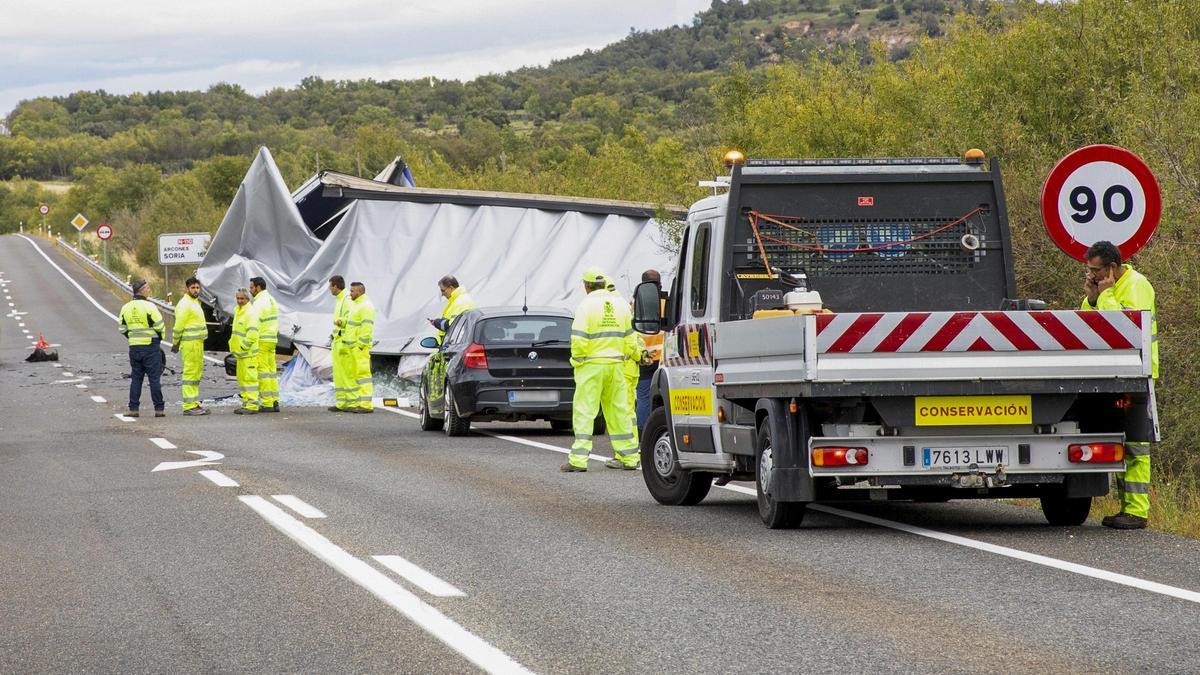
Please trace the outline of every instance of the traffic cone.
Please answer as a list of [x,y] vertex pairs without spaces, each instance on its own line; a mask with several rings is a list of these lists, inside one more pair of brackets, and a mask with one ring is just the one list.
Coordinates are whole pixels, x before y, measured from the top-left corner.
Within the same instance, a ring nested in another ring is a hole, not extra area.
[[44,350],[49,348],[49,343],[44,339],[43,334],[39,331],[38,340],[35,347],[38,349],[42,349]]
[[39,332],[38,340],[36,344],[33,353],[26,358],[26,362],[59,361],[59,356],[57,351],[47,351],[50,346],[45,340],[41,332]]

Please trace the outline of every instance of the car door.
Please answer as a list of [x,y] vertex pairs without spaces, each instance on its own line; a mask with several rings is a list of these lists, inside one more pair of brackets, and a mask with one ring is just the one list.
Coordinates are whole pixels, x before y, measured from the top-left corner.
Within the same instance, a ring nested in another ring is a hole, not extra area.
[[439,349],[428,359],[426,379],[430,414],[443,414],[445,406],[445,387],[450,371],[450,365],[455,355],[462,351],[464,337],[468,331],[468,326],[472,323],[472,317],[465,313],[458,317],[450,327]]

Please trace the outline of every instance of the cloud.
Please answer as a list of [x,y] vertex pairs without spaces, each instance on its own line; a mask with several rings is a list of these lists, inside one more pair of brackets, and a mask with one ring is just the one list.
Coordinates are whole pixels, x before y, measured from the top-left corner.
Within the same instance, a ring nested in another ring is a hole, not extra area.
[[126,93],[137,91],[203,89],[219,81],[236,83],[255,93],[279,86],[293,86],[308,75],[343,79],[436,77],[463,79],[530,65],[540,65],[621,39],[631,27],[643,30],[689,22],[694,13],[709,6],[710,0],[679,0],[647,3],[643,0],[448,0],[399,3],[389,0],[296,0],[280,1],[210,0],[204,3],[118,0],[102,3],[62,0],[52,3],[29,3],[7,9],[0,25],[0,114],[26,97],[62,95],[81,89]]

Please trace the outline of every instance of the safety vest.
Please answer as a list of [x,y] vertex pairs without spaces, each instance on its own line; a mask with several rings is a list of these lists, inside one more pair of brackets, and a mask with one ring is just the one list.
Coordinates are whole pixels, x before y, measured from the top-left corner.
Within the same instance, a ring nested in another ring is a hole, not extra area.
[[252,303],[258,315],[259,321],[259,340],[266,342],[276,342],[278,338],[278,307],[276,302],[266,289],[262,289],[253,299]]
[[[348,322],[354,344],[360,347],[370,348],[373,343],[373,335],[376,312],[374,305],[364,293],[353,301]],[[348,337],[347,342],[352,341]]]
[[184,341],[203,341],[209,336],[205,317],[202,306],[198,300],[185,294],[176,305],[173,329],[173,345],[178,346]]
[[[336,302],[334,314],[334,327],[331,336],[331,340],[335,346],[342,341],[348,319],[351,301],[348,290],[343,289],[336,297]],[[339,326],[336,321],[341,318],[344,322]]]
[[[440,316],[447,320],[447,327],[458,316],[464,312],[475,308],[476,306],[470,295],[461,286],[453,290]],[[438,340],[441,341],[446,332],[438,330]]]
[[626,302],[617,295],[602,289],[590,292],[576,310],[571,333],[571,364],[576,367],[585,363],[606,363],[617,364],[636,357],[639,348],[631,324],[632,317]]
[[240,358],[256,357],[259,338],[259,322],[257,313],[251,303],[238,306],[235,312],[230,341],[229,345],[230,351],[235,357]]
[[127,337],[129,346],[144,346],[153,344],[155,339],[163,339],[164,325],[162,315],[156,306],[145,299],[140,297],[136,297],[123,306],[120,313],[119,326],[119,332]]
[[1124,271],[1111,288],[1105,290],[1099,294],[1096,305],[1092,306],[1085,295],[1080,309],[1089,310],[1093,309],[1104,310],[1142,310],[1151,312],[1151,331],[1152,377],[1157,379],[1159,372],[1158,332],[1156,314],[1155,290],[1145,276],[1134,270],[1131,264],[1122,265]]

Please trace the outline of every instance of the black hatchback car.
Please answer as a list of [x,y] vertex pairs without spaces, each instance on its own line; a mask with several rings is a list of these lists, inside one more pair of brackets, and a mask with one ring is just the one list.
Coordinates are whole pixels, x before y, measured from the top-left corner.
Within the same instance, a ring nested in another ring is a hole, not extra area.
[[449,437],[465,435],[473,421],[503,421],[548,420],[555,430],[571,429],[572,400],[574,389],[573,370],[569,360],[572,314],[561,308],[476,308],[463,313],[450,326],[443,344],[437,346],[435,338],[424,338],[422,346],[436,349],[423,368],[420,389],[421,429],[428,431],[443,429]]

